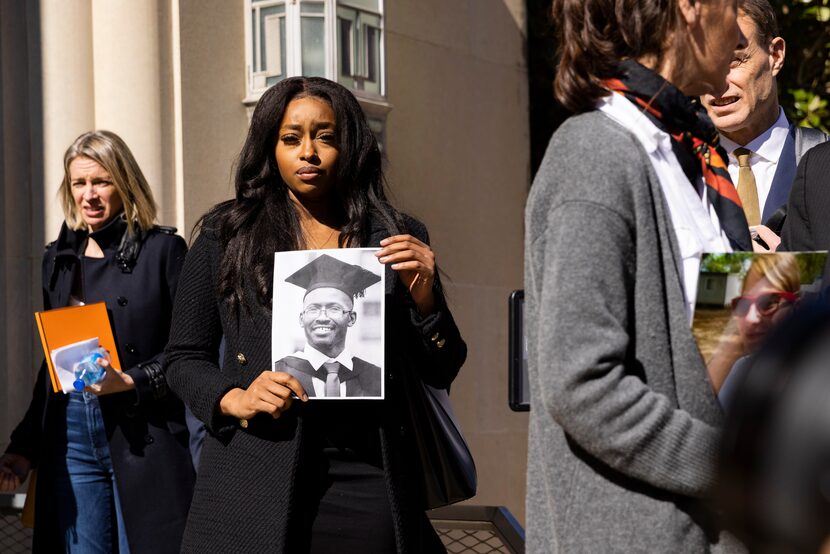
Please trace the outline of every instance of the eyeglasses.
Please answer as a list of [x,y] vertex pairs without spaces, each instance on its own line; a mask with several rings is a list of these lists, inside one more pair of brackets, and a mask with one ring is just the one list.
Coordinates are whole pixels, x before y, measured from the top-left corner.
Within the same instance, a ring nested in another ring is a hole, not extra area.
[[775,291],[751,296],[747,295],[734,298],[731,304],[734,314],[741,317],[745,316],[749,311],[750,307],[754,305],[759,314],[763,316],[769,316],[773,314],[785,305],[794,302],[798,299],[798,295],[792,292],[780,291]]
[[345,310],[342,306],[335,304],[326,306],[310,305],[303,310],[302,315],[309,318],[317,318],[323,313],[327,314],[328,317],[333,318],[339,318],[348,313],[353,312],[350,310]]

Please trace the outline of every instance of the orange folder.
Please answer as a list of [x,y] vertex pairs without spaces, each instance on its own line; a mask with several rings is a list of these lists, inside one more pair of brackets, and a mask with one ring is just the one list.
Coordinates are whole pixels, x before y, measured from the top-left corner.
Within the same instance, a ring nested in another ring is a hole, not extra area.
[[99,338],[99,344],[110,352],[112,367],[117,370],[121,368],[113,333],[105,303],[99,303],[55,309],[34,313],[52,383],[55,392],[60,392],[61,388],[55,368],[52,361],[51,352],[55,349],[95,337]]

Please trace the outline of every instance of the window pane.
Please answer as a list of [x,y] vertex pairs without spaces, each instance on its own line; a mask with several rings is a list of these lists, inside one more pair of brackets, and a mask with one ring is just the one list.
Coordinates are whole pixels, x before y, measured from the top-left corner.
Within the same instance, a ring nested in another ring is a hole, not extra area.
[[285,59],[285,18],[277,16],[264,17],[264,43],[266,48],[264,62],[264,69],[268,76],[282,75],[284,73]]
[[307,0],[302,0],[301,5],[301,9],[302,15],[311,14],[324,14],[324,3],[319,1]]
[[378,70],[379,58],[378,59],[380,33],[378,29],[370,26],[365,26],[367,53],[367,71],[366,78],[370,81],[377,81],[379,72]]
[[363,42],[362,46],[364,50],[361,54],[363,58],[363,75],[362,90],[380,95],[380,60],[379,56],[380,48],[380,30],[371,26],[365,25],[362,27],[363,33]]
[[303,76],[320,76],[325,77],[324,24],[324,19],[319,17],[301,17],[302,69]]
[[380,4],[379,0],[340,0],[338,4],[346,6],[350,6],[358,8],[375,12],[379,12]]
[[[270,66],[275,66],[284,67],[285,63],[284,55],[285,47],[284,42],[285,38],[284,17],[285,7],[281,5],[275,6],[264,7],[260,9],[260,63],[257,71],[264,71]],[[266,29],[266,20],[273,21],[275,16],[284,16],[279,17],[280,21],[278,37],[272,36],[276,29],[275,23],[270,23],[270,29]],[[268,36],[269,32],[271,33],[271,41],[279,45],[269,44]],[[272,59],[269,65],[269,53]]]
[[257,14],[256,10],[251,10],[251,47],[252,59],[251,57],[252,66],[251,70],[255,72],[260,70],[260,66],[259,61],[255,58],[258,51],[257,36],[256,30],[257,28],[257,23],[256,18]]
[[353,43],[352,22],[346,19],[338,18],[338,48],[339,46],[338,74],[344,77],[352,75]]

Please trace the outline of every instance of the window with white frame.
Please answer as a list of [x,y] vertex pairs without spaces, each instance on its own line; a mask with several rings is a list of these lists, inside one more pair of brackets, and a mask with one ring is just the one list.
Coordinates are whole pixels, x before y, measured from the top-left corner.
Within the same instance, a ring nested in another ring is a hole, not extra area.
[[247,87],[246,104],[254,103],[268,87],[289,76],[322,76],[339,82],[354,91],[362,103],[384,104],[384,55],[383,0],[245,0],[246,17]]

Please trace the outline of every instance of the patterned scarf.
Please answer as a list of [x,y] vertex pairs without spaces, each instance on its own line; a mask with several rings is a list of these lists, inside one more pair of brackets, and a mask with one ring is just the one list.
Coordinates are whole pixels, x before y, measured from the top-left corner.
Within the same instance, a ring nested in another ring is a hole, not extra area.
[[733,249],[740,251],[753,251],[747,222],[740,199],[727,171],[726,153],[719,145],[719,134],[700,103],[685,96],[675,87],[656,73],[633,60],[626,60],[620,63],[620,77],[604,80],[602,85],[609,90],[621,94],[640,107],[645,115],[659,128],[671,136],[673,151],[693,187],[702,176],[709,200],[718,216],[721,226]]

